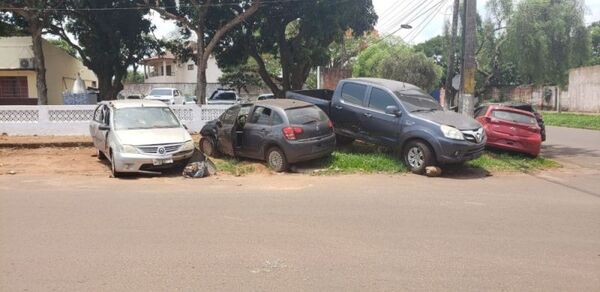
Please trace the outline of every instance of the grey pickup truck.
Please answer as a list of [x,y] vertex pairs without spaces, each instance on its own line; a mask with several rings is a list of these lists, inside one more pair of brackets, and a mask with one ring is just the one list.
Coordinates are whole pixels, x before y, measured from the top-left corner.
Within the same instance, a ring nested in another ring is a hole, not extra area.
[[427,166],[460,163],[479,157],[485,148],[486,138],[483,128],[476,120],[443,109],[436,100],[418,87],[407,83],[383,79],[369,78],[340,80],[335,91],[327,90],[288,91],[285,97],[315,104],[328,114],[334,125],[338,143],[350,143],[356,139],[375,144],[402,149],[402,159],[412,172],[422,174]]

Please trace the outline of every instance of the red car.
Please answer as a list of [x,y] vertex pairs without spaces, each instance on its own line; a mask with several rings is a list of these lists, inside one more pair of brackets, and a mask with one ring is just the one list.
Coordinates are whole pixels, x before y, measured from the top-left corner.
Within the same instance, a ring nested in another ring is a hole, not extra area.
[[499,105],[489,105],[478,110],[475,117],[484,127],[487,137],[487,142],[486,146],[524,153],[531,155],[535,157],[539,154],[542,140],[541,131],[534,114],[529,112]]

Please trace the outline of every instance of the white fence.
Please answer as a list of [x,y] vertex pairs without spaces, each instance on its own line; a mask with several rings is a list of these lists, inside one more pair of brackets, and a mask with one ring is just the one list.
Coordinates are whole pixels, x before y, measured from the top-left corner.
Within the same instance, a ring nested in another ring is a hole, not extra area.
[[[0,134],[5,133],[9,135],[89,135],[89,122],[92,118],[96,105],[59,105],[57,106],[0,106]],[[217,105],[206,105],[201,107],[197,105],[182,105],[180,106],[172,106],[173,111],[186,126],[191,133],[199,132],[206,122],[217,118],[229,106]]]

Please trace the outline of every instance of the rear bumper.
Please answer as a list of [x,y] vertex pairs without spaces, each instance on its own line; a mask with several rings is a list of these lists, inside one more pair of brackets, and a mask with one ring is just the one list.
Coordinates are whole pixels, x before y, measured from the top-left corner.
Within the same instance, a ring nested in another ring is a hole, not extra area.
[[438,141],[438,149],[434,149],[436,153],[437,162],[441,164],[448,164],[459,163],[475,159],[481,156],[485,148],[486,139],[479,143],[475,143],[467,141],[456,140],[445,138],[439,138]]
[[507,150],[529,154],[533,156],[537,156],[540,152],[541,144],[541,136],[525,137],[518,137],[500,133],[492,132],[494,133],[490,133],[487,143],[487,146]]
[[[187,151],[182,151],[168,156],[160,155],[135,154],[127,153],[121,153],[115,152],[114,155],[116,171],[121,172],[134,173],[138,172],[151,171],[154,169],[158,170],[173,167],[177,163],[189,158],[193,155],[193,150],[189,150]],[[154,166],[154,161],[157,159],[172,159],[174,163],[159,165],[161,166]]]
[[288,141],[285,146],[283,150],[289,163],[294,163],[311,160],[323,157],[329,155],[334,151],[335,145],[335,135],[331,133],[331,135],[317,139],[308,141]]

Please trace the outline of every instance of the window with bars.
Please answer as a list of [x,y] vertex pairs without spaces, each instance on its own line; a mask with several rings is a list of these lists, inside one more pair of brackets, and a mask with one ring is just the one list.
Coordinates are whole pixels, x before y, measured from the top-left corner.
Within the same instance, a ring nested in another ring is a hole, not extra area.
[[0,98],[28,98],[28,90],[27,77],[18,76],[20,77],[0,77]]

